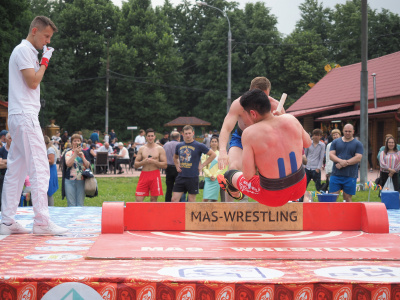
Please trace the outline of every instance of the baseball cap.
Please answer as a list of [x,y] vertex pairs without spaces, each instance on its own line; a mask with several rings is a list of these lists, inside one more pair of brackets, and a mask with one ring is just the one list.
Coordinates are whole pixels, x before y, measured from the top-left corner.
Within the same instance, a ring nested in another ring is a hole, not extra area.
[[9,132],[6,130],[1,130],[0,133],[0,137],[5,135]]

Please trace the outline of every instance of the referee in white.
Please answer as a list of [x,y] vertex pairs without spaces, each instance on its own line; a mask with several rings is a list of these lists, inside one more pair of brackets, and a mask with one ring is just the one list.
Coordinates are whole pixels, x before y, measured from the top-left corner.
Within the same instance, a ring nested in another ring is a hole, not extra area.
[[[49,164],[43,136],[38,117],[40,109],[40,83],[48,66],[54,49],[46,47],[57,28],[49,18],[42,16],[38,16],[31,23],[28,36],[13,50],[9,62],[9,69],[8,126],[13,141],[10,148],[7,160],[7,171],[5,176],[2,197],[2,217],[0,231],[2,235],[29,233],[30,231],[14,220],[25,179],[29,174],[31,185],[31,193],[34,215],[33,234],[56,235],[67,233],[67,229],[62,228],[50,221],[49,214],[47,193],[49,182]],[[40,64],[38,58],[38,50],[43,49],[43,53]]]

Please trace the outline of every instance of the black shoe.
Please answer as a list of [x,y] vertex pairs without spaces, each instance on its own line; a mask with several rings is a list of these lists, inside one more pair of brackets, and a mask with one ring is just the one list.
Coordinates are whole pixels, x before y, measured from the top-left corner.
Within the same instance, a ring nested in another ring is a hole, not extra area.
[[239,195],[236,197],[232,195],[232,192],[235,192],[233,191],[231,191],[232,187],[237,191],[238,191],[235,187],[230,184],[222,174],[218,174],[217,177],[218,182],[222,190],[226,191],[230,197],[231,197],[236,200],[241,200],[246,196],[239,191]]

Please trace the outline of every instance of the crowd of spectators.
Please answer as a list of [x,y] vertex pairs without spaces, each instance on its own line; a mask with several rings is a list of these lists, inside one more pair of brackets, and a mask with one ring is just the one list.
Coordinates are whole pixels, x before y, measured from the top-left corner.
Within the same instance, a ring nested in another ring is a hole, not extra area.
[[[57,169],[57,162],[60,163],[60,169],[64,163],[63,181],[65,185],[62,193],[67,199],[68,206],[82,206],[85,199],[81,174],[87,167],[94,166],[95,159],[98,152],[107,152],[112,155],[115,162],[109,165],[117,169],[119,174],[123,173],[122,165],[128,164],[130,168],[134,168],[135,159],[140,148],[147,144],[145,131],[141,130],[135,139],[126,143],[119,142],[114,129],[109,133],[100,134],[99,130],[94,130],[91,134],[89,139],[84,139],[81,131],[75,132],[71,137],[66,130],[62,135],[57,131],[52,137],[44,136],[44,140],[47,149],[50,172],[50,178],[48,194],[48,206],[54,205],[53,194],[58,190]],[[331,145],[333,141],[342,137],[340,129],[333,129],[330,134],[323,133],[320,129],[315,129],[310,136],[314,143],[304,153],[304,159],[308,182],[314,179],[316,186],[316,191],[328,192],[330,178],[335,164],[330,157]],[[400,167],[400,145],[396,145],[393,136],[387,134],[385,145],[381,148],[377,157],[380,167],[380,178],[378,182],[382,187],[388,178],[392,178],[396,190],[400,190],[398,178]],[[162,137],[154,142],[165,149],[167,158],[167,168],[160,171],[166,172],[166,181],[167,189],[165,197],[165,202],[170,202],[175,181],[179,173],[176,168],[174,157],[178,143],[184,143],[183,132],[174,131],[164,133]],[[222,195],[220,200],[224,201],[224,196],[219,187],[216,177],[217,173],[224,172],[218,169],[217,158],[210,163],[204,166],[200,172],[204,179],[203,201],[218,201],[218,194]],[[6,130],[1,130],[0,135],[0,197],[5,173],[7,169],[6,161],[8,152],[11,142],[11,138]],[[218,132],[214,130],[205,133],[201,138],[204,145],[218,155],[219,149]],[[326,179],[325,184],[321,184],[321,172],[324,168],[326,172]],[[112,171],[100,166],[96,173],[106,173]],[[28,189],[24,189],[24,194],[29,200],[29,178],[27,178]],[[187,201],[186,190],[179,201]],[[205,161],[209,156],[203,154],[200,163]],[[141,170],[141,167],[135,170]]]

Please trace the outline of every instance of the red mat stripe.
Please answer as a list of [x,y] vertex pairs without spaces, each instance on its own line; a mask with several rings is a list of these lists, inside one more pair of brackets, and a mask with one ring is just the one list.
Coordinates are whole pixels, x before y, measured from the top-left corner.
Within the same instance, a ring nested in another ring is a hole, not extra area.
[[126,203],[125,212],[125,224],[126,230],[176,230],[178,231],[185,230],[185,203],[163,203],[160,202],[156,203]]

